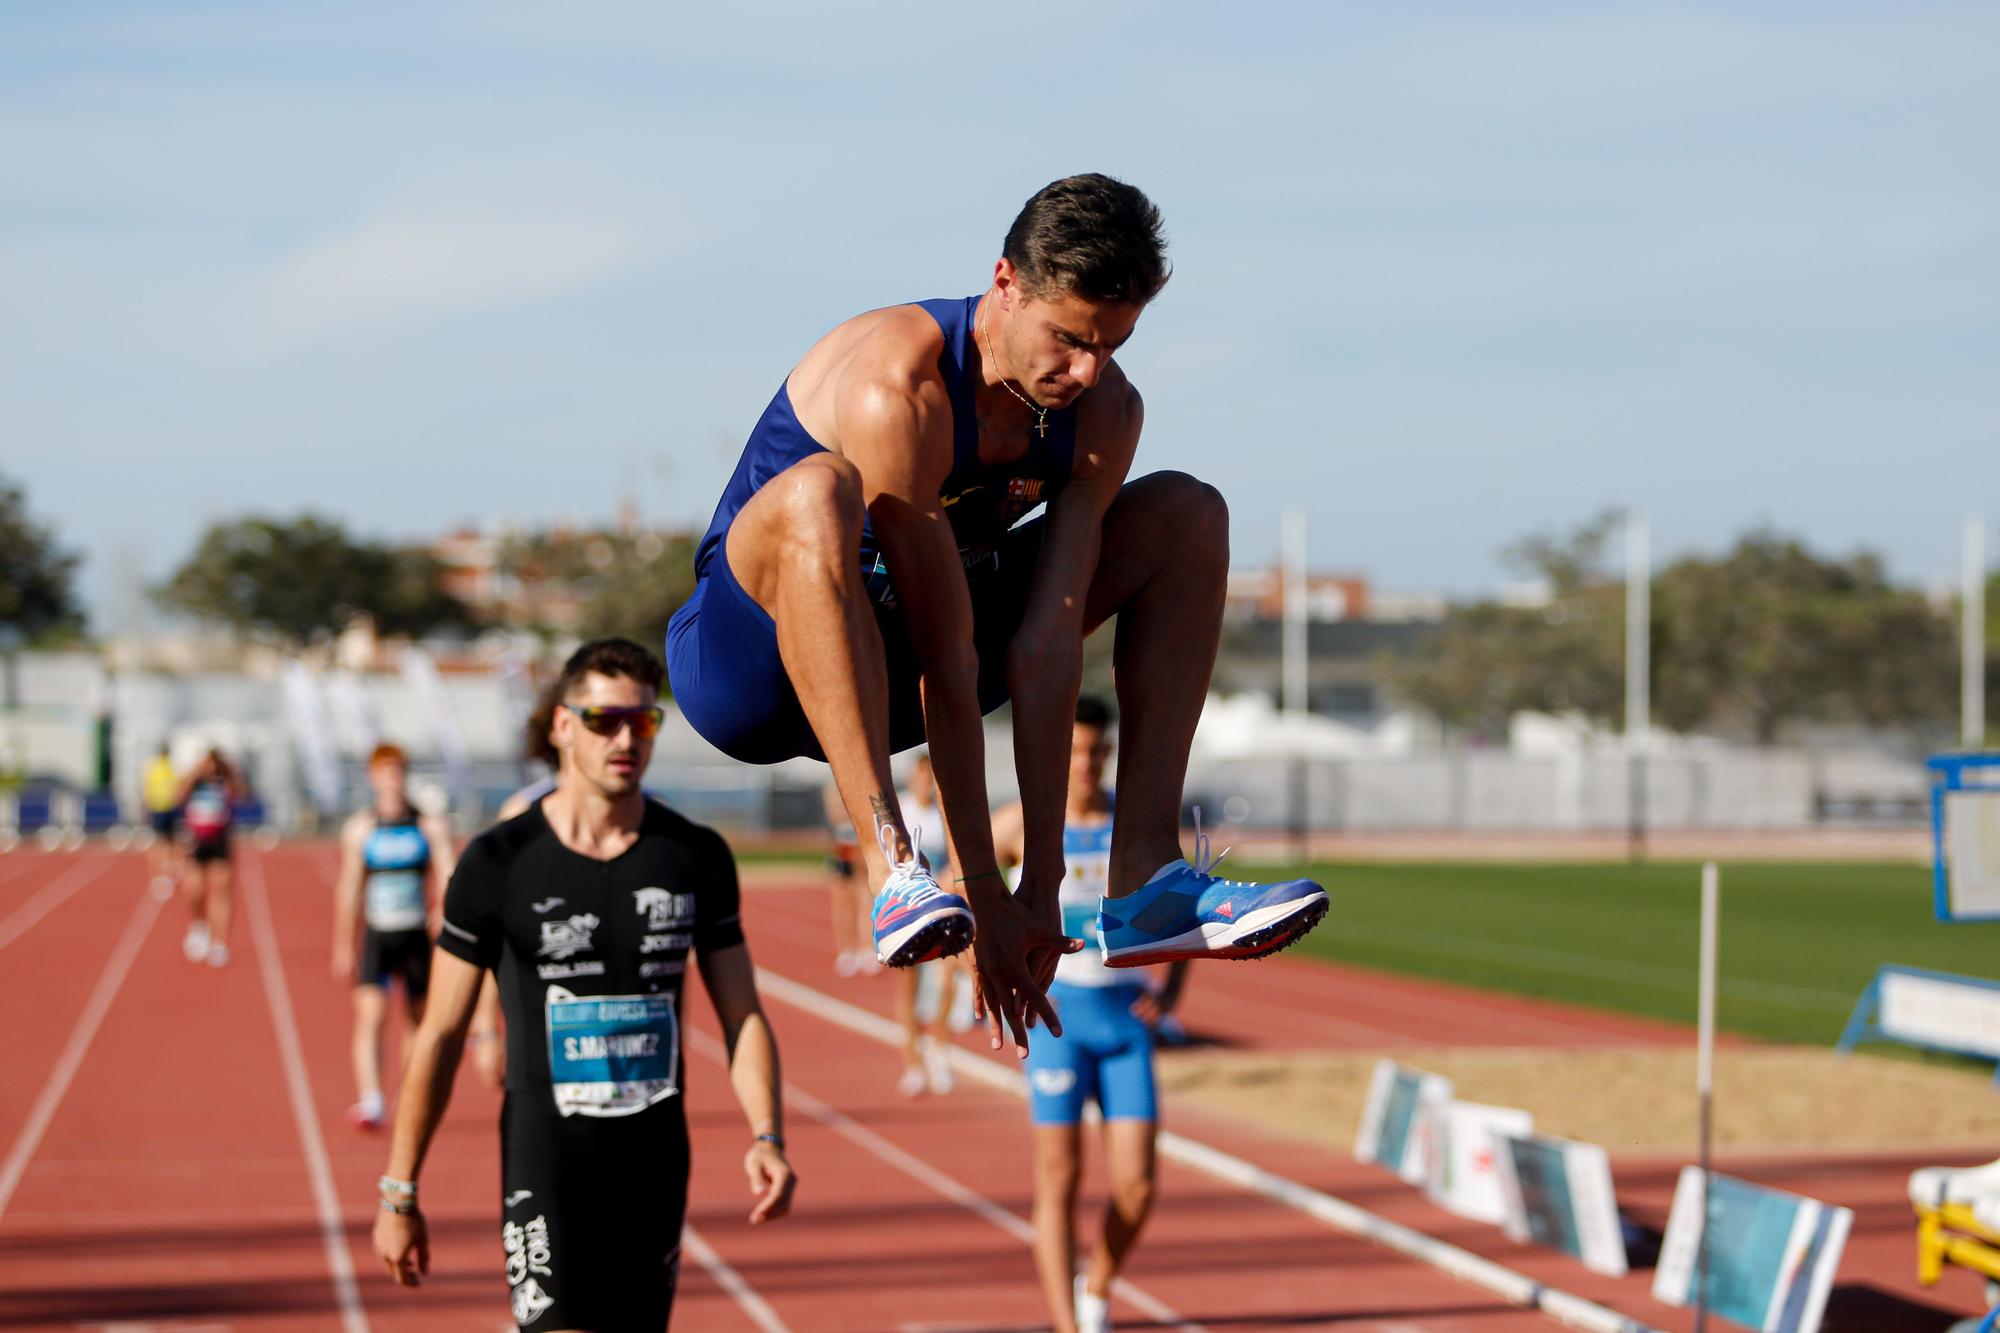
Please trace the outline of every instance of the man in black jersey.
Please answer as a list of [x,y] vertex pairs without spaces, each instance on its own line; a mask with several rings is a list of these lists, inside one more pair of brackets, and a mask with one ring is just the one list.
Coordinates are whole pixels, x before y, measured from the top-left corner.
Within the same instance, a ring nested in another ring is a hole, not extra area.
[[760,1005],[741,926],[734,862],[722,838],[646,798],[640,786],[659,723],[660,662],[637,644],[614,639],[585,644],[565,664],[552,733],[561,757],[556,790],[522,814],[480,835],[466,848],[448,887],[425,1020],[413,1043],[373,1235],[378,1254],[398,1283],[415,1286],[428,1269],[427,1237],[416,1180],[445,1107],[485,971],[497,973],[508,1041],[502,1133],[502,1240],[515,1320],[522,1329],[661,1329],[671,1315],[689,1165],[679,1030],[685,966],[692,951],[728,1042],[731,1083],[754,1136],[745,1158],[756,1224],[786,1215],[796,1179],[784,1156],[777,1050]]

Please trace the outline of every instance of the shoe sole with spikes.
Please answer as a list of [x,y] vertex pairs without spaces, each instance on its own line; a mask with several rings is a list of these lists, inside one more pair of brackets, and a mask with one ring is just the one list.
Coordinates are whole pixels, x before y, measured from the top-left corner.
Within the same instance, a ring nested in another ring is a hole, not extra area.
[[900,929],[877,944],[877,959],[889,968],[906,968],[962,952],[971,944],[973,937],[973,921],[969,911],[958,907],[949,907]]

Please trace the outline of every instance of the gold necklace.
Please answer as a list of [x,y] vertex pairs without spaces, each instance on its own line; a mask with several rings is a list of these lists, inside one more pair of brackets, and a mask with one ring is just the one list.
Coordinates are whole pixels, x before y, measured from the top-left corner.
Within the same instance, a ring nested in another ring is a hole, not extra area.
[[1036,415],[1035,431],[1039,437],[1045,437],[1047,429],[1046,420],[1048,409],[1037,406],[1013,386],[998,367],[997,358],[993,355],[992,346],[984,327],[984,310],[982,306],[978,323],[979,332],[989,360],[993,362],[1002,387]]

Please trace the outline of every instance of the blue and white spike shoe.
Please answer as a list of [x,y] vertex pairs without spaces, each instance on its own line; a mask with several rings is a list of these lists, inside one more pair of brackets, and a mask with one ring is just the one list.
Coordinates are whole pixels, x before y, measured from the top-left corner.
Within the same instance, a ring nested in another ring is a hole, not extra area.
[[1271,884],[1223,879],[1211,873],[1223,854],[1212,855],[1196,809],[1196,861],[1166,867],[1132,895],[1099,902],[1100,948],[1105,966],[1122,968],[1207,958],[1254,959],[1281,949],[1303,937],[1325,916],[1330,906],[1327,892],[1314,881],[1300,879]]
[[914,850],[910,859],[899,863],[893,859],[893,833],[884,826],[878,835],[892,868],[888,879],[874,901],[871,913],[877,956],[881,963],[891,968],[905,968],[962,952],[973,940],[973,918],[966,900],[939,887],[924,856]]

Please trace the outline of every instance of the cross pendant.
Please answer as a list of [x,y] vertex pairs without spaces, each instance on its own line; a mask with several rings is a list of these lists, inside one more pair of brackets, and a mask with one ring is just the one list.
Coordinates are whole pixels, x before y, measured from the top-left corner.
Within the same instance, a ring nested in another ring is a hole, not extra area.
[[1047,432],[1046,415],[1046,410],[1042,410],[1038,414],[1037,422],[1035,428],[1038,437],[1045,437]]

